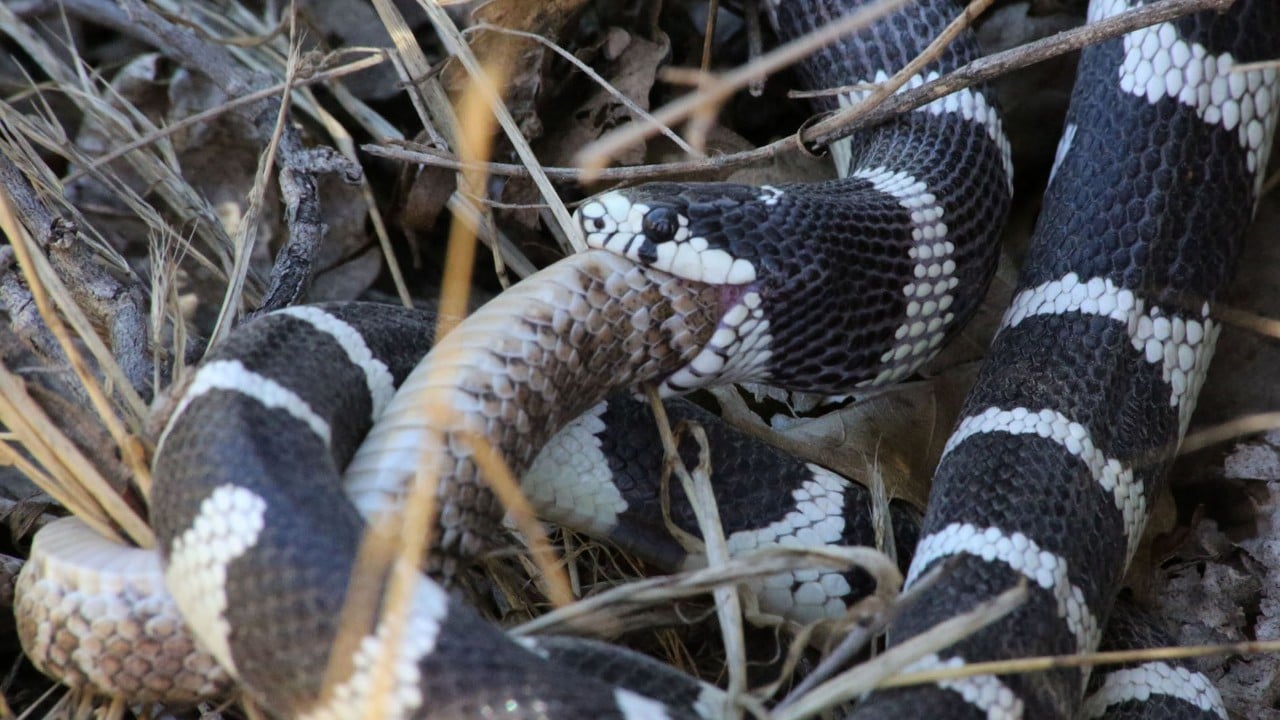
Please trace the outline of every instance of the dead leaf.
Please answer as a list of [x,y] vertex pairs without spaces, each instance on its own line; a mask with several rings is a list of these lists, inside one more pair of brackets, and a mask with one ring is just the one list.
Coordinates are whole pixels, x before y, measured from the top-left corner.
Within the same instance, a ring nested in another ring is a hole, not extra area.
[[[313,34],[321,38],[326,49],[361,47],[391,47],[393,43],[369,0],[303,0],[299,4],[311,31],[304,39]],[[359,73],[345,77],[342,82],[356,97],[367,100],[381,100],[391,98],[403,90],[402,84],[391,63],[384,63]],[[416,29],[426,25],[426,14],[413,2],[397,2],[397,8],[409,26]]]
[[[487,59],[512,57],[513,75],[508,79],[504,94],[504,100],[525,137],[531,140],[541,137],[543,129],[537,107],[542,88],[543,59],[547,49],[537,41],[487,29],[481,29],[469,35],[469,46],[483,66]],[[586,0],[491,0],[476,8],[472,14],[473,25],[485,24],[535,34],[556,42],[586,4]],[[458,96],[469,81],[468,74],[455,59],[450,58],[443,71],[442,82],[451,95]]]
[[[155,141],[170,146],[182,174],[217,215],[230,236],[243,219],[263,148],[254,139],[257,135],[236,112],[226,112]],[[352,299],[368,288],[382,267],[378,256],[368,257],[367,208],[358,189],[331,175],[319,178],[327,235],[317,258],[318,273],[308,299]],[[152,53],[129,62],[111,81],[121,110],[144,115],[159,128],[226,103],[228,98],[213,82],[182,67],[172,67]],[[69,184],[69,195],[78,205],[92,209],[85,213],[99,229],[107,228],[120,247],[136,243],[135,252],[151,239],[145,223],[121,201],[119,192],[91,173]],[[263,209],[250,277],[260,283],[269,276],[272,259],[287,232],[273,176]],[[89,118],[74,138],[79,149],[88,157],[103,156],[124,142],[121,130]],[[194,291],[203,301],[201,307],[217,308],[224,281],[189,262],[184,275],[194,284],[183,291]],[[152,189],[123,158],[108,165],[112,171],[145,198]]]
[[[649,99],[659,64],[669,55],[669,45],[664,34],[656,43],[620,30],[609,32],[595,49],[604,56],[617,53],[606,66],[595,68],[616,91],[612,91],[593,83],[580,103],[569,108],[560,108],[556,116],[548,118],[548,132],[536,148],[545,165],[570,165],[575,152],[608,131],[635,118],[635,113],[616,95],[621,94],[637,107],[647,111],[650,106]],[[513,205],[534,205],[540,202],[540,196],[530,180],[518,178],[506,183],[502,195],[503,201]],[[537,233],[541,223],[537,209],[509,211],[507,219],[520,223],[528,230]],[[647,158],[645,146],[635,146],[618,157],[620,164],[640,164]]]
[[796,419],[781,429],[767,427],[734,391],[726,389],[714,391],[725,419],[743,431],[798,456],[865,484],[875,470],[883,477],[888,497],[905,501],[920,509],[925,506],[934,469],[959,412],[964,395],[976,376],[977,364],[971,364],[931,380],[903,384],[856,401],[851,405],[817,417]]
[[[628,41],[603,74],[616,93],[595,84],[582,102],[566,115],[567,120],[556,134],[541,146],[548,165],[569,165],[574,154],[585,145],[618,126],[635,120],[635,113],[616,96],[620,94],[642,110],[649,110],[649,99],[655,80],[658,67],[671,51],[666,35],[659,35],[658,41],[651,41],[627,32]],[[625,151],[616,158],[619,165],[641,164],[645,159],[645,148],[640,144]]]

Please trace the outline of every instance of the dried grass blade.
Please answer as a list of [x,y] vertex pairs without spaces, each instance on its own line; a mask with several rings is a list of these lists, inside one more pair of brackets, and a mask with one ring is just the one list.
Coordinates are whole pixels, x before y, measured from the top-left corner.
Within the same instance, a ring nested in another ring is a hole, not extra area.
[[528,169],[531,177],[549,208],[570,246],[565,252],[582,251],[587,247],[570,214],[546,174],[542,171],[540,162],[498,93],[483,81],[485,71],[446,11],[433,0],[419,0],[418,4],[427,14],[446,48],[463,66],[474,81],[472,87],[480,86],[490,110],[495,115],[517,154]]
[[873,660],[862,663],[820,685],[792,704],[775,712],[771,720],[798,720],[816,715],[838,704],[852,700],[873,689],[922,656],[942,649],[994,622],[1011,612],[1024,602],[1028,593],[1025,582],[1021,582],[998,596],[936,625],[929,630],[890,648]]
[[[110,397],[94,375],[90,372],[78,345],[74,341],[62,319],[65,315],[118,392],[128,397],[133,391],[114,359],[55,272],[13,212],[12,200],[7,192],[0,192],[0,226],[9,237],[25,279],[41,317],[57,339],[73,370],[82,384],[99,419],[115,441],[125,463],[144,491],[149,487],[150,471],[145,459],[142,446],[123,424]],[[130,511],[117,519],[135,540],[142,541],[150,536],[149,530]],[[86,480],[96,492],[105,492],[112,497],[118,498],[105,482],[100,486],[93,482],[93,477],[100,477],[95,470]],[[114,507],[105,496],[102,500],[104,507]],[[132,419],[140,423],[140,415]],[[91,467],[86,461],[84,468]]]
[[17,451],[5,444],[11,455],[7,460],[20,467],[26,476],[105,537],[119,538],[114,528],[120,527],[134,543],[141,547],[154,547],[154,537],[149,527],[110,485],[97,469],[61,431],[30,396],[22,379],[0,364],[0,420],[21,443],[41,467],[43,472],[27,466]]

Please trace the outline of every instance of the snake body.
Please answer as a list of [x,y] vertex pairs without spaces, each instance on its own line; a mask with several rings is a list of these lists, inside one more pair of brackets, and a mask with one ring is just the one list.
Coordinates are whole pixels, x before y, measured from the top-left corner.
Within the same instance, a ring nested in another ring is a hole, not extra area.
[[[435,568],[447,577],[458,560],[486,549],[501,510],[481,481],[482,437],[522,474],[555,431],[601,401],[612,388],[659,382],[670,393],[721,381],[754,381],[825,394],[897,380],[917,370],[975,309],[989,280],[1012,185],[1008,146],[989,92],[982,86],[957,93],[862,134],[834,151],[842,178],[828,183],[773,186],[657,184],[610,192],[585,204],[578,214],[592,250],[551,266],[503,294],[453,331],[410,373],[431,332],[391,310],[385,325],[368,306],[299,308],[249,324],[200,366],[158,442],[152,512],[170,590],[205,648],[259,701],[280,716],[354,718],[377,702],[387,717],[689,718],[708,706],[661,701],[619,684],[626,672],[568,680],[541,650],[513,642],[424,576],[407,576],[409,616],[356,614],[357,635],[334,646],[364,530],[361,513],[384,518],[422,475],[438,477]],[[959,566],[890,630],[895,644],[1026,579],[1031,599],[1001,623],[917,664],[918,668],[1094,648],[1170,450],[1184,431],[1217,333],[1207,307],[1224,286],[1259,189],[1280,98],[1274,69],[1232,70],[1277,52],[1280,8],[1268,0],[1240,0],[1229,12],[1166,23],[1086,51],[1054,178],[1015,300],[940,465],[909,582],[949,557]],[[1069,717],[1085,691],[1083,674],[1068,668],[1035,675],[979,676],[872,694],[854,717]],[[916,56],[958,10],[951,0],[922,0],[802,63],[801,75],[816,88],[880,80]],[[25,645],[45,668],[72,667],[76,652],[39,612],[73,595],[32,573]],[[845,13],[854,2],[815,0],[771,5],[780,36],[794,38]],[[1202,709],[1172,683],[1141,684],[1162,671],[1138,668],[1092,703],[1120,707],[1125,687],[1156,687],[1165,701]],[[812,501],[815,542],[839,542],[844,508]],[[963,34],[912,85],[976,57],[973,39]],[[1091,19],[1128,8],[1123,0],[1094,0]],[[352,504],[338,488],[338,468],[350,458],[346,478],[361,499]],[[388,687],[378,687],[375,666],[384,653],[392,659]],[[312,353],[303,360],[279,351],[302,341]],[[820,101],[827,109],[859,100],[856,93]],[[358,436],[378,416],[358,451]]]
[[[1246,1],[1223,14],[1205,13],[1148,28],[1084,51],[1057,164],[1015,295],[938,468],[908,584],[937,563],[954,558],[957,566],[919,608],[895,622],[889,637],[899,642],[1025,578],[1033,597],[1010,616],[918,666],[1079,652],[1094,648],[1175,448],[1185,431],[1219,331],[1209,307],[1226,286],[1256,202],[1276,121],[1276,69],[1235,70],[1236,65],[1275,56],[1280,49],[1280,5]],[[981,676],[911,693],[892,691],[873,696],[856,717],[889,717],[954,707],[958,695],[971,704],[970,716],[1066,717],[1083,691],[1081,673],[1065,669],[1029,675]],[[1094,0],[1088,17],[1098,21],[1132,5],[1119,0]]]
[[[158,453],[154,499],[157,533],[167,545],[169,587],[185,585],[193,592],[174,594],[193,627],[215,629],[201,637],[214,655],[278,715],[356,718],[371,700],[373,670],[379,651],[392,653],[395,685],[384,706],[389,717],[409,716],[420,709],[442,717],[481,717],[490,708],[504,708],[504,717],[564,716],[623,717],[628,702],[642,703],[600,683],[565,683],[557,670],[512,642],[423,576],[414,579],[410,618],[403,634],[379,621],[361,641],[342,680],[322,694],[328,661],[365,524],[334,482],[318,493],[315,480],[322,469],[306,466],[306,457],[321,460],[327,477],[337,477],[335,464],[320,421],[339,416],[303,411],[286,399],[270,424],[296,424],[311,444],[264,454],[252,447],[239,448],[236,456],[256,457],[272,467],[284,457],[299,464],[291,480],[273,474],[247,475],[243,463],[226,464],[224,451],[193,436],[207,429],[195,402],[233,402],[254,413],[273,402],[241,392],[247,385],[235,381],[237,391],[203,393],[173,416]],[[415,466],[441,472],[438,556],[485,549],[498,517],[496,502],[479,484],[466,435],[489,438],[518,473],[552,432],[599,400],[575,391],[593,370],[578,353],[640,379],[674,371],[711,332],[717,304],[714,290],[691,283],[674,283],[613,255],[580,255],[541,271],[538,282],[516,286],[447,335],[432,352],[439,364],[410,374],[381,417],[418,423],[423,432],[412,445],[383,449],[406,462],[409,475],[384,474],[376,479],[408,488]],[[391,378],[372,378],[367,369],[349,362],[344,376],[327,378],[329,386],[367,381],[371,396],[385,402]],[[411,387],[434,396],[397,409]],[[290,520],[279,525],[266,521],[287,508]],[[348,468],[360,486],[360,456]],[[268,634],[250,618],[272,618]],[[219,366],[207,362],[192,382],[197,386],[208,368]],[[368,352],[383,358],[391,351],[370,346]],[[508,368],[499,384],[491,381],[497,369]],[[574,335],[585,339],[573,347],[563,340]],[[416,407],[436,409],[429,418]]]

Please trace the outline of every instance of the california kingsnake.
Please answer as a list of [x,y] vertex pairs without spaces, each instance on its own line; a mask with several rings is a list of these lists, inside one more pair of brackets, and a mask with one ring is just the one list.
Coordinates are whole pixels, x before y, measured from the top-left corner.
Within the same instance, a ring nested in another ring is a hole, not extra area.
[[[917,611],[895,623],[889,637],[902,640],[1024,576],[1032,587],[1033,599],[1007,618],[928,662],[951,664],[979,659],[1079,652],[1097,646],[1099,631],[1144,527],[1150,500],[1160,492],[1164,470],[1185,430],[1219,331],[1209,306],[1228,281],[1263,178],[1276,118],[1276,69],[1235,72],[1233,66],[1274,57],[1279,48],[1280,6],[1263,3],[1238,3],[1225,15],[1208,13],[1154,26],[1084,51],[1056,168],[1015,295],[935,477],[930,503],[910,578],[947,557],[960,556],[958,567]],[[980,713],[1053,717],[1064,715],[1083,691],[1080,672],[1063,670],[1040,674],[977,678],[912,694],[889,692],[877,695],[859,711],[859,717],[887,717],[899,710],[949,706],[960,692]],[[1103,19],[1130,6],[1117,0],[1093,1],[1089,19]]]
[[[1231,72],[1233,63],[1267,59],[1280,32],[1280,9],[1265,0],[1240,1],[1229,14],[1171,22],[1086,51],[1058,166],[1019,292],[938,473],[912,578],[943,558],[959,556],[960,569],[891,630],[895,642],[1027,578],[1032,599],[1007,620],[917,667],[1022,655],[1077,652],[1092,647],[1162,474],[1165,453],[1184,429],[1217,332],[1206,308],[1225,282],[1266,165],[1277,99],[1274,69]],[[624,384],[655,379],[680,390],[717,378],[771,382],[803,390],[837,393],[855,382],[888,382],[913,372],[975,307],[992,268],[994,236],[1011,188],[1006,144],[992,102],[977,88],[953,95],[856,138],[856,146],[836,152],[849,178],[824,185],[770,187],[655,185],[607,194],[580,211],[591,244],[617,253],[589,252],[554,266],[482,310],[446,338],[431,368],[414,372],[352,464],[356,483],[401,494],[426,447],[452,463],[442,487],[441,534],[446,553],[482,548],[497,509],[476,481],[468,434],[485,434],[523,471],[549,432],[593,404],[598,394],[586,364]],[[365,372],[368,357],[394,356],[395,343],[374,333],[350,334],[321,314],[296,309],[293,320],[320,328],[352,363],[277,377],[251,371],[271,359],[276,335],[212,359],[196,376],[162,438],[154,511],[173,589],[186,589],[184,612],[218,658],[277,713],[354,718],[370,687],[370,664],[390,636],[398,649],[389,711],[428,716],[658,717],[683,712],[602,683],[564,679],[423,580],[416,587],[410,635],[400,637],[381,625],[362,641],[338,684],[319,694],[363,524],[335,487],[314,487],[312,475],[355,450],[346,434],[332,432],[341,407],[297,400],[315,386],[366,384],[370,400],[353,410],[360,418],[385,401],[396,372]],[[872,695],[855,716],[1066,717],[1084,690],[1079,671],[1062,670],[1031,676],[981,676]],[[924,0],[848,42],[832,46],[801,67],[815,87],[876,79],[909,61],[956,10],[946,0]],[[798,35],[845,12],[841,2],[775,6],[781,35]],[[953,69],[977,53],[964,37],[945,52],[931,73]],[[415,411],[425,395],[462,414],[433,420]],[[279,434],[292,425],[291,442],[267,450],[258,439]],[[1094,1],[1093,18],[1121,11],[1126,2]],[[207,428],[201,413],[226,412],[227,423]],[[253,622],[271,622],[272,644]],[[265,474],[245,478],[255,461]]]

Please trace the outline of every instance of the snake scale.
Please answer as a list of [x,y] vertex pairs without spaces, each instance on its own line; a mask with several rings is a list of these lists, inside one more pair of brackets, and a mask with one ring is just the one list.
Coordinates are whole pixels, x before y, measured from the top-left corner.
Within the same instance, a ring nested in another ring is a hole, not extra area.
[[[236,682],[280,717],[355,718],[375,699],[387,717],[678,718],[716,714],[713,693],[619,650],[514,642],[423,575],[411,580],[411,613],[402,632],[383,616],[329,659],[365,525],[360,513],[382,513],[404,494],[418,471],[439,473],[436,569],[448,576],[458,561],[486,548],[501,511],[479,476],[474,437],[487,438],[518,474],[530,469],[541,446],[576,417],[563,452],[604,447],[595,438],[610,390],[654,382],[671,394],[715,382],[752,381],[808,392],[836,393],[910,376],[974,312],[992,274],[998,233],[1013,189],[1008,144],[989,87],[959,91],[833,147],[841,178],[827,183],[771,186],[655,184],[613,191],[585,203],[577,215],[592,249],[549,267],[490,302],[448,334],[415,369],[429,334],[413,312],[360,304],[294,308],[249,322],[207,358],[181,395],[157,446],[152,517],[164,556],[163,573],[184,618],[213,657],[177,661],[178,680],[132,679],[139,698],[176,688],[192,697]],[[1262,183],[1280,97],[1275,68],[1238,66],[1280,55],[1280,6],[1270,0],[1239,0],[1229,10],[1165,23],[1086,49],[1048,193],[1014,299],[940,463],[907,584],[943,561],[953,568],[889,629],[896,644],[1023,581],[1029,600],[997,624],[911,666],[915,669],[1095,649],[1170,455],[1185,430],[1218,333],[1209,307],[1226,285]],[[1205,678],[1173,665],[1147,662],[1092,679],[1072,668],[1024,675],[979,675],[873,693],[851,711],[854,718],[1044,718],[1091,717],[1225,717]],[[165,664],[158,651],[194,645],[166,609],[124,627],[160,632],[146,661],[126,659],[88,613],[109,603],[56,579],[71,575],[145,606],[146,581],[99,580],[90,570],[157,571],[150,554],[105,554],[72,525],[56,524],[37,540],[17,601],[25,646],[37,665],[77,685]],[[960,9],[953,0],[921,0],[802,63],[799,73],[812,88],[881,81],[915,57]],[[844,481],[795,463],[809,478],[781,491],[757,480],[717,492],[745,507],[791,506],[767,521],[732,520],[745,544],[845,542],[857,505]],[[606,533],[639,505],[606,474],[574,467],[581,485],[535,478],[530,487],[553,515],[587,514]],[[796,576],[772,600],[820,615],[861,589],[852,577]],[[836,0],[774,1],[769,8],[782,39],[801,36],[861,4]],[[917,85],[977,57],[974,38],[962,34],[912,84]],[[1138,0],[1093,0],[1091,21],[1123,12]],[[378,657],[391,656],[390,684],[375,698]],[[859,101],[863,90],[818,100],[821,111]],[[648,551],[671,565],[683,561],[671,548]],[[337,484],[346,461],[354,504]],[[646,533],[619,529],[623,542]]]

